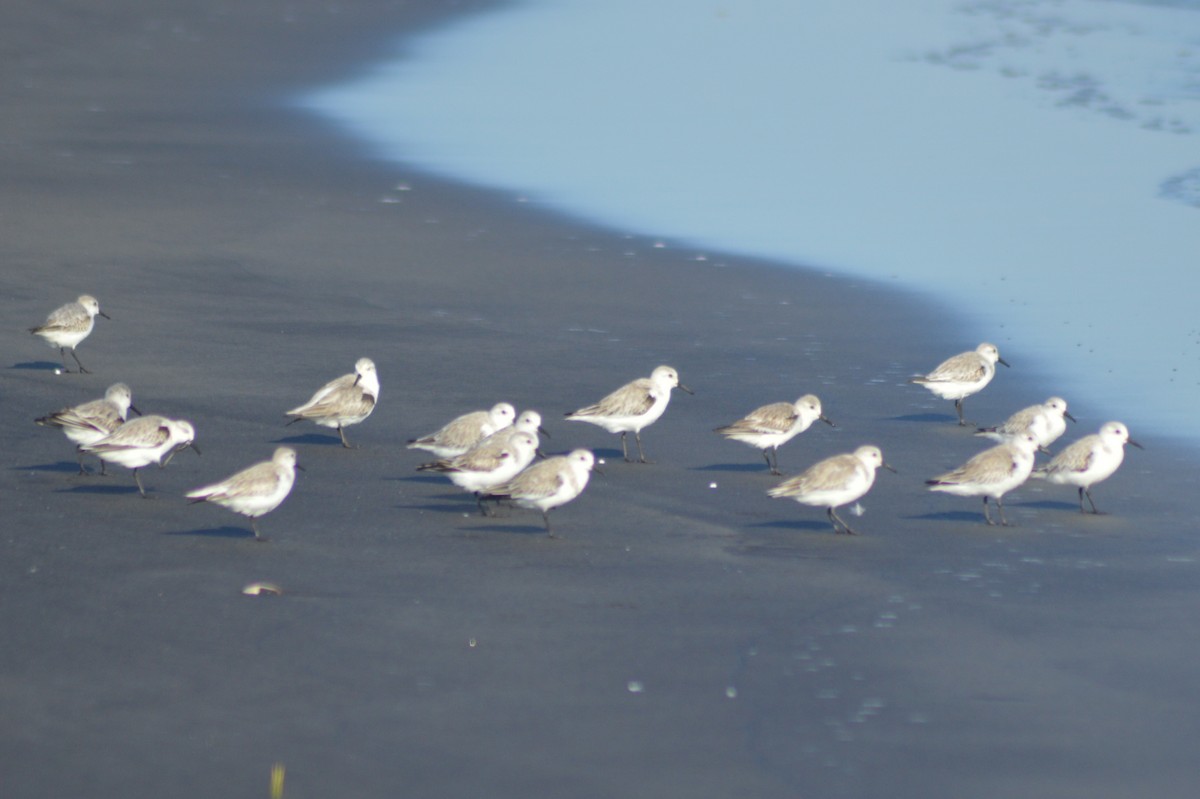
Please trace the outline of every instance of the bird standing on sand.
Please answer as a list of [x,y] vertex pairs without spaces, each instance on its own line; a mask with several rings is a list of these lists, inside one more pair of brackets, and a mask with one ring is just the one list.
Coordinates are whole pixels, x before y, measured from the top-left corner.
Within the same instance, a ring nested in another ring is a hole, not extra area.
[[[82,445],[96,442],[110,434],[125,421],[129,410],[141,414],[132,404],[131,389],[125,383],[116,383],[108,387],[103,398],[91,401],[53,413],[35,420],[38,425],[59,428],[76,446],[79,459],[80,474],[87,474],[83,464]],[[102,459],[101,475],[106,474],[105,464]]]
[[857,500],[866,494],[873,485],[879,466],[895,472],[893,468],[884,462],[881,450],[877,446],[866,445],[858,447],[853,453],[837,455],[818,462],[800,474],[781,483],[767,492],[772,498],[790,498],[802,504],[827,508],[827,514],[835,533],[854,535],[854,531],[836,513],[835,508]]
[[355,372],[332,380],[317,391],[308,402],[285,413],[285,415],[294,417],[288,424],[307,419],[320,426],[336,428],[344,448],[351,448],[344,434],[344,427],[360,423],[370,416],[377,403],[380,387],[375,364],[370,358],[359,358],[355,365]]
[[1142,445],[1130,438],[1127,427],[1119,422],[1108,422],[1103,425],[1098,433],[1085,436],[1069,445],[1046,465],[1034,471],[1033,476],[1059,485],[1074,485],[1078,487],[1080,511],[1086,512],[1082,499],[1086,496],[1094,514],[1099,514],[1090,493],[1091,486],[1106,479],[1114,473],[1123,461],[1126,443],[1142,449]]
[[124,466],[132,470],[139,492],[143,498],[147,498],[138,470],[154,462],[165,467],[175,452],[190,447],[200,455],[199,449],[194,445],[195,430],[189,422],[169,419],[158,415],[149,415],[125,422],[107,436],[93,443],[79,446],[83,452],[95,454],[103,460]]
[[76,301],[61,306],[50,313],[42,325],[29,328],[30,332],[41,337],[52,347],[59,349],[63,364],[63,372],[70,372],[65,359],[68,348],[81,373],[89,373],[76,354],[75,349],[92,331],[96,314],[110,320],[109,316],[101,311],[97,299],[87,294],[78,297]]
[[407,447],[411,449],[421,449],[432,453],[439,458],[451,458],[465,453],[484,438],[513,424],[515,413],[514,407],[506,402],[500,402],[487,411],[481,410],[461,415],[452,420],[435,432],[417,439],[408,440]]
[[911,378],[910,382],[921,385],[940,398],[954,400],[960,426],[968,425],[963,416],[963,399],[980,391],[994,378],[996,362],[1008,366],[1010,365],[999,356],[997,347],[989,343],[981,343],[974,351],[961,353],[946,360],[926,375]]
[[418,471],[435,471],[445,474],[454,484],[475,495],[480,512],[486,516],[488,512],[482,501],[482,495],[491,489],[513,478],[533,461],[537,451],[536,434],[520,431],[507,436],[501,431],[464,454],[418,467]]
[[510,501],[522,507],[541,511],[547,534],[551,537],[555,537],[549,521],[549,511],[574,499],[580,495],[588,483],[595,461],[593,453],[585,449],[576,449],[564,456],[552,457],[528,467],[506,483],[495,487],[483,495],[484,499]]
[[717,428],[713,431],[731,440],[739,441],[760,449],[772,474],[779,475],[777,448],[808,428],[817,420],[836,426],[831,420],[823,415],[820,401],[815,395],[806,394],[793,403],[779,402],[766,405],[753,410],[743,418],[729,425]]
[[1024,483],[1029,477],[1034,465],[1034,454],[1039,447],[1037,434],[1028,432],[977,454],[956,469],[926,481],[931,491],[937,491],[965,497],[982,496],[985,519],[988,525],[994,525],[989,509],[989,497],[995,499],[1002,526],[1009,526],[1003,510],[1002,499],[1003,495]]
[[1068,411],[1066,401],[1059,397],[1050,397],[1044,403],[1027,407],[1013,414],[1003,424],[993,427],[980,427],[975,435],[1003,442],[1031,430],[1035,417],[1042,417],[1046,423],[1045,428],[1040,428],[1039,443],[1040,447],[1047,447],[1063,435],[1066,429],[1066,420],[1077,421]]
[[620,433],[625,462],[631,462],[627,450],[627,432],[634,431],[639,455],[639,462],[648,463],[644,455],[640,438],[640,431],[660,418],[665,411],[669,402],[672,388],[677,387],[690,394],[694,393],[681,383],[675,369],[666,365],[655,368],[649,378],[640,378],[621,387],[594,404],[566,414],[566,419],[570,421],[582,421],[597,425],[612,433]]
[[258,463],[243,470],[220,482],[192,490],[185,495],[193,504],[206,501],[216,503],[250,519],[251,527],[256,540],[263,541],[256,524],[256,519],[278,507],[289,494],[294,484],[296,469],[303,469],[297,463],[297,452],[290,447],[282,446],[276,449],[271,460]]

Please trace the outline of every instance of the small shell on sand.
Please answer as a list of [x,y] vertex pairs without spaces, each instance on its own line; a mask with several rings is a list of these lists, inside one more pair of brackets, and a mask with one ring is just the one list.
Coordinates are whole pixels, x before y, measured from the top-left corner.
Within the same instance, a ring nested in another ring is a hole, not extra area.
[[242,594],[250,596],[269,595],[280,595],[283,593],[281,588],[274,584],[265,582],[257,582],[246,585],[242,590]]

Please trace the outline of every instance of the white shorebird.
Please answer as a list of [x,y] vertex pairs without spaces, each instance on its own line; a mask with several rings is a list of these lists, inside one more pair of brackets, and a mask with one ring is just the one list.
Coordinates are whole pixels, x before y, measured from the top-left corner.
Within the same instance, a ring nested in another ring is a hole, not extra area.
[[303,469],[297,463],[297,452],[290,447],[282,446],[276,449],[271,460],[258,463],[236,473],[223,481],[192,490],[184,495],[194,503],[209,501],[215,503],[249,518],[255,539],[263,541],[256,524],[256,519],[278,507],[289,494],[294,484],[296,469]]
[[451,458],[465,453],[484,438],[511,425],[514,421],[515,411],[514,407],[505,401],[495,405],[489,410],[474,411],[457,417],[433,433],[416,439],[408,440],[407,448],[429,451],[439,458]]
[[[96,442],[108,435],[125,422],[129,409],[141,414],[132,404],[131,389],[125,383],[116,383],[108,387],[103,398],[91,401],[44,416],[35,420],[38,425],[59,428],[76,447],[79,459],[80,474],[87,474],[83,464],[82,445]],[[106,474],[104,461],[101,459],[101,474]]]
[[93,296],[84,294],[75,301],[61,306],[50,313],[42,325],[29,328],[30,332],[43,338],[50,346],[58,349],[63,362],[63,372],[70,372],[65,360],[68,348],[81,373],[88,373],[76,354],[75,349],[92,331],[96,314],[111,319],[99,307],[98,301]]
[[498,436],[458,456],[418,467],[418,471],[435,471],[446,475],[455,485],[474,494],[481,514],[488,515],[481,496],[491,489],[513,478],[533,461],[537,450],[537,441],[534,435],[526,432],[517,432],[509,436]]
[[639,462],[647,463],[640,439],[640,431],[660,418],[665,411],[669,402],[672,388],[677,387],[690,394],[694,393],[680,382],[677,371],[669,366],[657,366],[649,378],[640,378],[621,387],[594,404],[566,414],[566,419],[570,421],[582,421],[597,425],[612,433],[620,433],[625,462],[630,462],[627,449],[627,432],[634,431],[639,455]]
[[1039,447],[1037,433],[1027,432],[977,454],[956,469],[926,481],[931,490],[965,497],[982,496],[985,519],[988,525],[994,525],[989,509],[989,497],[995,499],[1002,526],[1008,526],[1002,503],[1003,495],[1024,483],[1029,477],[1034,465],[1034,454]]
[[1010,365],[999,356],[997,347],[989,343],[982,343],[973,351],[965,352],[947,359],[928,374],[911,378],[910,382],[921,385],[940,398],[954,400],[960,425],[966,426],[963,414],[963,399],[981,391],[994,378],[996,362],[1006,366]]
[[780,475],[777,456],[777,448],[809,428],[817,419],[835,427],[831,420],[823,415],[821,402],[815,395],[805,394],[793,403],[777,402],[757,408],[741,419],[729,425],[717,428],[713,431],[729,439],[745,443],[761,450],[772,475]]
[[1086,495],[1093,513],[1099,513],[1090,494],[1091,486],[1106,479],[1114,473],[1123,461],[1126,443],[1142,449],[1142,445],[1130,438],[1127,427],[1119,422],[1108,422],[1103,425],[1098,433],[1085,436],[1069,445],[1046,465],[1034,471],[1033,476],[1056,484],[1078,486],[1080,512],[1086,512],[1082,501]]
[[190,447],[199,454],[199,450],[194,444],[195,431],[190,422],[170,419],[156,415],[149,415],[125,422],[107,436],[93,443],[79,446],[82,451],[96,455],[105,461],[124,466],[132,470],[140,493],[143,498],[147,497],[138,473],[139,469],[155,462],[165,467],[175,452]]
[[512,502],[521,507],[541,511],[547,534],[554,537],[549,518],[549,511],[578,497],[587,485],[595,464],[594,454],[587,449],[576,449],[566,455],[549,458],[532,465],[504,484],[496,486],[484,494],[484,498]]
[[1062,436],[1066,429],[1066,420],[1077,421],[1068,411],[1066,401],[1060,397],[1050,397],[1043,403],[1025,408],[1013,414],[1001,425],[979,428],[976,435],[1002,442],[1034,429],[1034,418],[1041,417],[1047,423],[1039,435],[1039,445],[1045,448]]
[[304,404],[286,412],[286,416],[294,417],[288,424],[307,419],[320,426],[336,428],[344,447],[351,448],[344,434],[344,427],[360,423],[370,416],[377,404],[380,388],[376,367],[372,360],[364,357],[356,362],[354,372],[335,379],[324,385]]
[[894,472],[893,468],[884,462],[881,450],[876,446],[864,444],[851,453],[837,455],[818,462],[800,474],[786,480],[767,492],[769,496],[776,498],[789,498],[806,505],[827,508],[827,515],[836,533],[856,534],[836,513],[836,508],[857,500],[866,494],[873,485],[878,468],[882,467]]

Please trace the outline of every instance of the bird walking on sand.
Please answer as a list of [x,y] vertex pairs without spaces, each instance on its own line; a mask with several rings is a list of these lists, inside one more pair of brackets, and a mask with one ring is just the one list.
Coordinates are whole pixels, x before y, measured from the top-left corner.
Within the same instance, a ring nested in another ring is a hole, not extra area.
[[963,416],[963,399],[977,393],[987,386],[995,374],[995,365],[999,363],[1009,367],[1008,363],[1000,357],[996,346],[989,343],[982,343],[973,351],[961,353],[946,360],[928,374],[911,378],[910,382],[923,386],[940,398],[954,400],[960,426],[968,425]]
[[1013,414],[1002,424],[992,427],[980,427],[975,435],[1003,442],[1034,429],[1034,419],[1041,416],[1047,424],[1040,429],[1039,442],[1040,447],[1045,448],[1062,436],[1066,429],[1066,420],[1077,421],[1068,411],[1066,401],[1060,397],[1051,397],[1043,403],[1027,407]]
[[75,349],[93,330],[95,316],[99,315],[110,320],[108,315],[101,311],[97,299],[87,294],[78,297],[75,302],[64,304],[50,313],[42,325],[29,328],[29,332],[42,337],[50,346],[58,349],[63,363],[63,372],[70,372],[66,360],[66,353],[69,349],[81,373],[89,373],[77,356]]
[[965,497],[982,496],[985,519],[988,525],[994,525],[989,509],[989,497],[995,499],[1002,526],[1009,526],[1002,504],[1003,495],[1024,483],[1029,477],[1034,465],[1034,454],[1039,447],[1037,434],[1028,432],[977,454],[956,469],[926,481],[931,490]]
[[407,448],[428,451],[443,459],[462,455],[486,437],[513,424],[516,413],[514,407],[505,401],[495,405],[489,410],[476,411],[458,416],[436,431],[428,435],[407,441]]
[[804,505],[827,508],[827,514],[835,533],[852,535],[857,533],[836,513],[836,508],[857,500],[866,494],[873,485],[878,468],[882,467],[895,472],[884,460],[880,448],[872,445],[859,446],[853,453],[837,455],[818,462],[800,474],[786,480],[767,492],[772,498],[790,498]]
[[199,455],[199,450],[194,444],[195,430],[188,421],[170,419],[156,415],[149,415],[125,422],[107,436],[93,443],[79,446],[83,452],[95,454],[103,460],[127,467],[132,470],[139,492],[143,498],[147,497],[139,475],[139,470],[153,462],[165,467],[175,452],[191,447]]
[[837,426],[822,413],[821,401],[814,395],[806,394],[793,403],[777,402],[757,408],[741,419],[729,425],[716,428],[715,432],[731,440],[742,442],[761,450],[772,475],[780,475],[777,456],[777,448],[809,428],[815,421],[820,420],[831,426]]
[[584,421],[601,427],[611,433],[620,433],[625,462],[631,462],[627,448],[627,432],[634,432],[639,454],[639,462],[648,463],[644,455],[640,438],[640,431],[660,418],[666,409],[671,397],[671,389],[677,387],[689,394],[694,393],[679,381],[678,372],[673,368],[665,365],[656,367],[649,378],[639,378],[614,391],[596,403],[566,414],[567,421]]
[[521,507],[541,511],[547,534],[555,538],[549,519],[549,511],[567,503],[579,496],[587,485],[595,465],[594,454],[587,449],[576,449],[566,455],[549,458],[532,465],[504,484],[496,486],[484,494],[482,498],[511,502]]
[[[38,425],[59,428],[76,447],[79,461],[80,474],[87,474],[84,467],[82,445],[94,443],[110,434],[125,421],[129,410],[141,414],[132,404],[131,389],[125,383],[116,383],[108,387],[103,398],[91,401],[44,416],[35,420]],[[101,459],[101,476],[106,474],[106,465]]]
[[459,456],[420,466],[417,471],[435,471],[446,475],[455,485],[474,494],[481,514],[489,515],[482,499],[482,495],[491,489],[513,478],[533,461],[537,450],[537,442],[535,435],[525,432],[516,432],[510,436],[499,435]]
[[220,505],[249,518],[252,530],[256,540],[265,541],[257,528],[256,519],[276,509],[291,492],[295,479],[295,469],[304,469],[297,464],[297,452],[290,447],[282,446],[276,449],[271,460],[257,463],[219,482],[193,490],[185,494],[192,504],[208,501]]
[[1103,425],[1098,433],[1085,436],[1069,445],[1046,465],[1034,471],[1033,476],[1056,484],[1078,486],[1080,511],[1086,513],[1082,499],[1086,496],[1094,514],[1099,514],[1089,490],[1092,486],[1110,477],[1123,462],[1126,443],[1144,450],[1141,444],[1130,438],[1127,427],[1119,422],[1108,422]]
[[285,415],[294,417],[288,424],[307,419],[320,426],[336,428],[344,448],[351,448],[344,434],[344,427],[360,423],[370,416],[377,403],[380,387],[375,364],[371,359],[363,357],[356,362],[354,372],[335,379],[324,385],[304,404],[285,413]]

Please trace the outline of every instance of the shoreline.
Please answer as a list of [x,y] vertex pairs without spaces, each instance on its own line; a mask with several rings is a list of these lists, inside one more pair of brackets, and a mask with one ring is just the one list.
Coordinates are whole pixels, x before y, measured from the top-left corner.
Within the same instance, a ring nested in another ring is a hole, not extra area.
[[[604,230],[366,158],[327,123],[250,102],[352,67],[351,53],[383,49],[406,26],[433,25],[443,12],[380,3],[274,8],[155,6],[131,0],[105,16],[69,18],[22,3],[1,39],[21,65],[8,79],[1,168],[6,174],[5,339],[4,534],[0,573],[5,651],[0,656],[0,760],[7,796],[260,795],[274,761],[288,767],[286,796],[385,795],[400,787],[424,796],[882,795],[1189,796],[1190,689],[1194,688],[1196,565],[1184,488],[1194,456],[1155,437],[1094,493],[1107,517],[1079,518],[1070,489],[1018,489],[1007,507],[1013,530],[985,529],[977,502],[929,495],[919,482],[982,447],[952,423],[953,409],[903,380],[978,342],[960,339],[935,307],[882,286],[710,253],[709,257]],[[423,459],[402,442],[499,399],[544,413],[548,453],[586,445],[611,462],[580,498],[554,514],[559,541],[547,541],[535,512],[479,520],[469,496],[412,469]],[[821,511],[772,500],[760,454],[708,432],[755,406],[817,392],[840,430],[811,429],[779,453],[784,473],[871,440],[902,473],[879,475],[856,539],[831,535]],[[154,500],[141,502],[126,469],[105,479],[73,477],[74,455],[62,435],[30,424],[35,416],[97,396],[114,380],[129,382],[141,410],[194,420],[201,450],[143,475]],[[691,387],[643,437],[653,467],[620,464],[618,439],[560,416],[664,362]],[[280,442],[296,446],[305,469],[287,502],[259,522],[271,544],[255,544],[243,519],[218,508],[186,506],[182,493],[266,457]],[[374,416],[348,431],[354,452],[319,427],[285,427],[282,413],[365,355],[377,361],[383,390]],[[85,290],[111,315],[79,349],[93,375],[54,377],[57,355],[23,329]],[[982,422],[1043,398],[1015,363],[966,408]],[[239,589],[261,579],[282,585],[284,597],[249,599]],[[1093,432],[1105,419],[1081,420],[1066,438]]]

